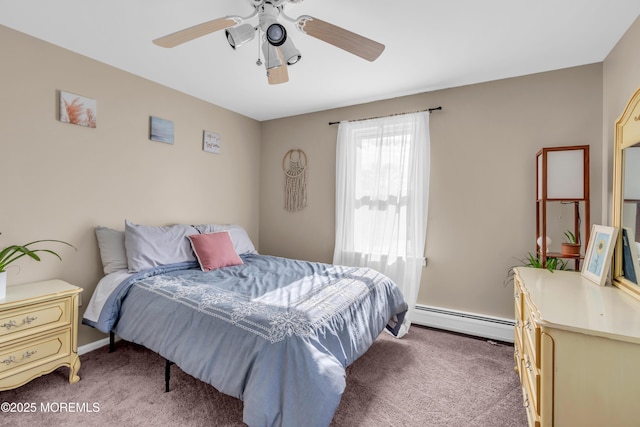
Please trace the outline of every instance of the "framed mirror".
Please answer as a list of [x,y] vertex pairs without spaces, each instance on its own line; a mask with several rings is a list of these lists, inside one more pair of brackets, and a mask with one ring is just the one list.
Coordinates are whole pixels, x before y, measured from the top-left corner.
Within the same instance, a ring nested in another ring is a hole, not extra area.
[[640,154],[640,88],[632,97],[615,127],[614,170],[614,193],[613,226],[618,228],[618,238],[614,252],[613,269],[613,284],[640,300]]

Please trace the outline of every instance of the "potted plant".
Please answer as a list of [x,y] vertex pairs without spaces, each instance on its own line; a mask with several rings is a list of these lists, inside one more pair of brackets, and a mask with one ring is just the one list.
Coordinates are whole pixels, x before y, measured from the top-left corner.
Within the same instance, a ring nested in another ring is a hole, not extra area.
[[46,239],[44,240],[36,240],[23,245],[12,245],[6,247],[0,251],[0,300],[6,296],[6,268],[11,264],[26,255],[36,261],[40,261],[41,259],[38,253],[43,252],[51,254],[62,260],[62,258],[55,251],[48,249],[37,249],[31,248],[31,246],[39,243],[48,242],[60,243],[75,248],[74,246],[66,242],[59,240],[54,240]]
[[561,254],[564,256],[579,256],[580,254],[581,244],[576,237],[574,233],[568,230],[564,234],[566,241],[561,244]]
[[[522,266],[526,267],[537,268],[545,268],[549,271],[553,273],[554,270],[565,270],[567,266],[567,262],[559,258],[548,257],[545,266],[540,258],[532,253],[528,253],[524,259],[517,260],[520,261]],[[503,283],[506,287],[511,281],[512,283],[514,274],[513,267],[511,267],[508,272],[506,277]]]
[[521,261],[524,267],[541,268],[545,268],[550,271],[559,270],[565,270],[566,266],[566,261],[559,258],[548,257],[545,265],[543,266],[542,260],[538,257],[528,252],[526,259],[522,260]]

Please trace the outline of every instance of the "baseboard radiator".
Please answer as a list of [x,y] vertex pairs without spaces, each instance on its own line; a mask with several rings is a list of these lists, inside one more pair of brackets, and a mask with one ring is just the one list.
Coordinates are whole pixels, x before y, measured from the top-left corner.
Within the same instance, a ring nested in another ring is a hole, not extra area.
[[414,324],[436,328],[494,340],[513,343],[514,341],[514,320],[487,316],[423,305],[417,304],[412,321]]

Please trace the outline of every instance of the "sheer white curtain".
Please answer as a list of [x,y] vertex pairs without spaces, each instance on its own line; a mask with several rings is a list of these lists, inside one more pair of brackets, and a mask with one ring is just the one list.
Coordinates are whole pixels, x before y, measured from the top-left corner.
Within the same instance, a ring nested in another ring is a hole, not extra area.
[[429,113],[423,112],[368,120],[340,123],[337,144],[336,205],[336,236],[333,262],[337,264],[370,267],[390,277],[400,288],[410,307],[398,337],[408,332],[417,298],[423,265],[427,222],[430,144],[429,129]]

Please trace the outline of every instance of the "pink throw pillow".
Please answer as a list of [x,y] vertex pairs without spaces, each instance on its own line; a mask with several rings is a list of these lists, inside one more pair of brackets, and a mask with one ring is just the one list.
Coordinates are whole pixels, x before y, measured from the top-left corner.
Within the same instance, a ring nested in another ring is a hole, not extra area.
[[190,235],[188,236],[199,263],[202,271],[209,271],[227,266],[242,265],[242,261],[235,251],[229,232],[224,231],[215,233]]

